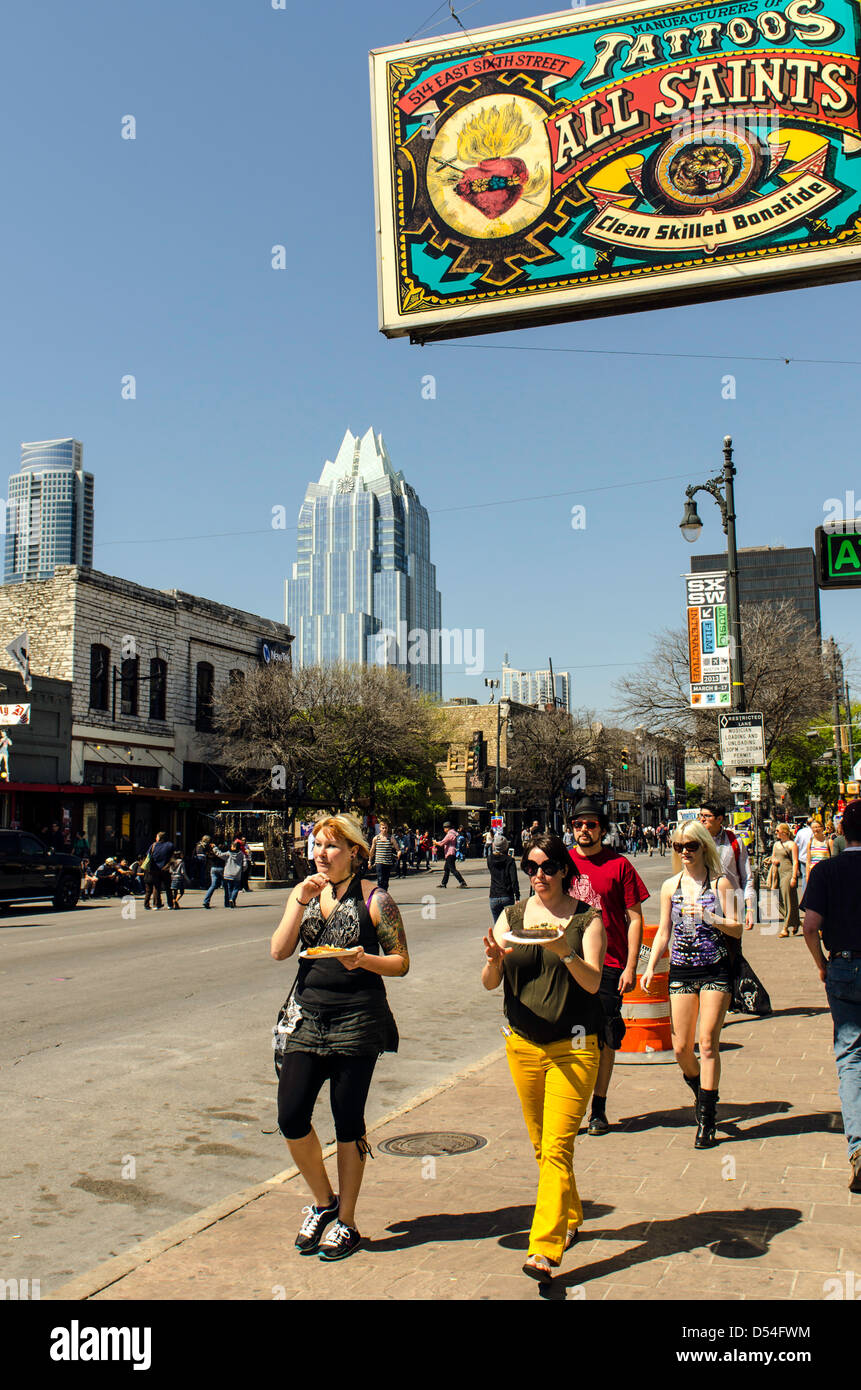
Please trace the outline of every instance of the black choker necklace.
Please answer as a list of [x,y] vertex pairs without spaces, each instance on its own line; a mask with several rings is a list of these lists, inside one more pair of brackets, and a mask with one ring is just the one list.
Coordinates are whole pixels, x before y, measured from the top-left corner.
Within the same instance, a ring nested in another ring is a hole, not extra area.
[[350,882],[354,875],[352,873],[347,878],[337,881],[333,881],[329,880],[328,885],[334,894],[334,888],[346,882]]

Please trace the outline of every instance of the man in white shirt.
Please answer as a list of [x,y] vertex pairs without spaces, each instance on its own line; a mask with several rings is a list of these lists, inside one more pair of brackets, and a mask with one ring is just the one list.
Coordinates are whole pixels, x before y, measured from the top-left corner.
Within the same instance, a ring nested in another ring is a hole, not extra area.
[[800,877],[798,888],[799,903],[803,895],[806,885],[808,870],[808,856],[810,843],[813,838],[813,832],[811,826],[812,817],[809,817],[807,822],[798,830],[795,836],[795,843],[798,850]]
[[748,851],[740,837],[724,828],[725,808],[714,803],[704,803],[699,810],[699,820],[711,835],[718,849],[723,873],[727,878],[734,892],[743,894],[746,930],[754,927],[756,908],[756,894],[750,867]]

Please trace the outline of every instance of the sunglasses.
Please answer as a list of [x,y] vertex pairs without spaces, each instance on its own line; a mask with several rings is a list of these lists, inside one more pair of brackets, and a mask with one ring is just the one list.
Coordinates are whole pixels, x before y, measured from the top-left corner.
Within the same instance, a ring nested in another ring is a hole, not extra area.
[[561,872],[561,866],[554,861],[549,859],[539,864],[532,860],[526,860],[525,871],[530,878],[540,872],[547,877],[554,876]]
[[672,848],[680,854],[688,853],[693,854],[697,852],[701,847],[697,841],[692,842],[673,842]]
[[581,820],[583,819],[573,821],[573,828],[576,829],[587,828],[591,830],[597,829],[600,827],[600,823],[596,820]]

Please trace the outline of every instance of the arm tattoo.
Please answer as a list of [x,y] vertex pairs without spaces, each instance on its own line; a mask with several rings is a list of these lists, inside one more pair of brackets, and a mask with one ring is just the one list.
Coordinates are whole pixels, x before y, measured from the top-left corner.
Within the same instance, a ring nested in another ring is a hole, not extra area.
[[382,892],[375,895],[374,900],[379,912],[380,919],[376,927],[378,941],[384,954],[399,954],[404,959],[404,967],[401,973],[405,975],[409,969],[409,956],[404,928],[400,912],[396,903],[388,893]]

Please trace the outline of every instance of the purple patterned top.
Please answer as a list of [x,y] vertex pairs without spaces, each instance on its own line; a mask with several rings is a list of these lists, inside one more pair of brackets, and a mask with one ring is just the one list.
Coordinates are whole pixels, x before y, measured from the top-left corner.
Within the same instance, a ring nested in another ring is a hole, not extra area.
[[710,970],[728,961],[729,957],[724,941],[724,935],[717,927],[710,925],[715,916],[722,917],[722,911],[718,895],[708,876],[695,904],[685,903],[681,887],[681,877],[671,899],[672,946],[671,951],[671,966],[674,971],[679,968],[686,972]]

